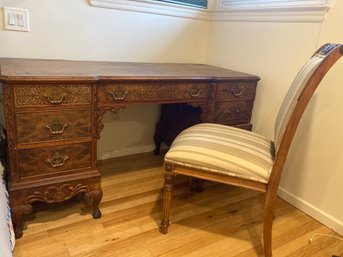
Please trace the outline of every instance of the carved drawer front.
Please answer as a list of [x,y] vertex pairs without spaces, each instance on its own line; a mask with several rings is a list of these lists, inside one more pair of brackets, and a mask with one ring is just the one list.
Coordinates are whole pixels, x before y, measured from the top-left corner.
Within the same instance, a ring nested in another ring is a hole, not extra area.
[[27,179],[34,178],[34,179],[61,175],[67,173],[77,172],[78,169],[89,168],[91,167],[91,154],[92,148],[91,142],[87,142],[85,143],[81,143],[68,145],[47,147],[31,149],[22,149],[18,150],[18,171],[21,179]]
[[22,112],[24,113],[16,113],[17,139],[17,143],[28,143],[44,141],[58,140],[85,137],[91,137],[91,110],[65,110],[63,111],[53,111],[30,113]]
[[254,99],[256,90],[256,83],[254,82],[222,82],[218,84],[217,95],[217,99],[236,99],[245,98]]
[[220,102],[216,103],[215,107],[215,111],[213,119],[213,122],[232,125],[236,124],[240,124],[249,123],[251,118],[251,114],[253,105],[253,100],[247,100],[245,101],[222,102]]
[[101,85],[98,89],[98,101],[105,103],[145,102],[147,101],[151,102],[156,101],[166,101],[170,100],[174,101],[178,99],[185,101],[194,100],[202,100],[207,99],[208,95],[208,88],[209,88],[207,83],[190,83],[192,82],[168,83],[140,82],[142,83],[127,83],[107,84]]
[[14,86],[14,93],[15,105],[16,107],[37,106],[53,106],[64,105],[87,104],[91,104],[91,85],[64,85],[52,84],[50,85],[18,85]]

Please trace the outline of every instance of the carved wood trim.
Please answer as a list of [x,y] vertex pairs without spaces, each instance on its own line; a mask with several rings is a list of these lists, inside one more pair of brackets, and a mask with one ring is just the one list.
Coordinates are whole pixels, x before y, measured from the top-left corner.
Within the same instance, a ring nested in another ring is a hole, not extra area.
[[13,181],[17,182],[19,179],[19,175],[16,171],[16,160],[17,154],[16,156],[15,150],[17,142],[16,137],[15,113],[13,108],[14,96],[12,86],[8,85],[2,87],[3,91],[4,103],[4,108],[6,123],[7,136],[9,159],[9,169],[11,174],[10,178],[13,183]]
[[14,87],[15,101],[15,105],[19,107],[22,106],[52,105],[65,104],[91,104],[91,88],[89,85],[83,86],[76,85],[76,86],[65,84],[53,84],[51,85],[17,85]]
[[104,84],[98,91],[99,103],[117,103],[119,104],[125,102],[152,102],[156,101],[161,102],[167,102],[179,100],[184,102],[187,101],[205,101],[208,97],[208,82],[132,82],[128,83],[112,83]]
[[55,203],[55,202],[59,203],[65,200],[69,199],[75,195],[81,192],[88,192],[91,190],[89,186],[80,183],[75,185],[69,184],[64,184],[57,186],[50,186],[46,188],[41,191],[36,191],[31,195],[25,198],[24,203],[25,204],[30,204],[36,201],[38,201],[50,203]]
[[98,134],[97,130],[98,122],[97,103],[97,100],[98,88],[96,84],[93,84],[92,87],[91,95],[92,99],[92,107],[91,114],[92,120],[91,122],[92,126],[91,130],[92,142],[92,168],[96,168],[97,156],[97,146]]
[[97,117],[96,128],[96,138],[99,139],[100,139],[100,134],[104,127],[103,121],[103,117],[106,112],[109,111],[116,113],[121,109],[125,109],[127,107],[123,105],[117,105],[115,106],[105,106],[97,107],[96,110]]
[[201,118],[203,122],[212,122],[215,109],[215,102],[217,90],[217,83],[215,82],[211,82],[210,85],[209,89],[207,102],[202,104],[201,106],[203,111],[202,112]]

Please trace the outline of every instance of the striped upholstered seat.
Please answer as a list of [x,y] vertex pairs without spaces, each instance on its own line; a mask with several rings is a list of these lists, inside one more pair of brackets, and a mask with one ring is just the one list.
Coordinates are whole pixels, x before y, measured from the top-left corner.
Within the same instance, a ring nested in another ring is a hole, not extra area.
[[165,161],[187,166],[206,171],[225,174],[236,177],[267,183],[273,163],[274,154],[273,143],[269,140],[255,133],[232,127],[217,124],[203,123],[194,126],[183,131],[175,140],[165,157]]
[[177,136],[165,157],[165,175],[163,213],[161,225],[161,233],[167,233],[168,229],[172,196],[173,180],[176,174],[182,174],[188,176],[261,191],[266,193],[264,208],[263,227],[263,236],[265,257],[272,257],[271,241],[272,237],[272,227],[275,202],[277,197],[278,188],[284,164],[286,160],[291,143],[302,115],[315,90],[324,76],[332,66],[343,54],[343,45],[333,44],[326,44],[318,50],[300,70],[293,82],[282,104],[275,123],[273,142],[258,134],[223,125],[205,123],[197,125],[185,130]]
[[[264,183],[268,183],[274,159],[274,143],[270,140],[258,134],[228,126],[206,123],[194,126],[182,132],[175,140],[165,157],[165,161],[191,168],[230,176]],[[278,150],[282,136],[299,97],[310,77],[323,60],[325,56],[316,54],[304,65],[295,78],[282,104],[275,123],[275,133],[274,140],[276,150]]]

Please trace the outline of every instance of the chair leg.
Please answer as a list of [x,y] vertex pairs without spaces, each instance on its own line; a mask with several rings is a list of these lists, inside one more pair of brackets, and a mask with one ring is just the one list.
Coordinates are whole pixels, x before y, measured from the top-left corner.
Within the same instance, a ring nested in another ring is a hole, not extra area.
[[272,237],[272,228],[273,216],[271,215],[265,215],[264,220],[263,229],[264,249],[265,257],[271,257],[272,255],[271,239]]
[[274,208],[276,199],[276,195],[274,196],[270,196],[269,194],[269,198],[267,195],[266,198],[264,212],[263,229],[263,233],[264,249],[265,257],[272,257],[272,226],[274,218]]
[[166,164],[165,173],[165,179],[163,197],[164,197],[163,202],[163,207],[162,220],[160,230],[161,233],[166,234],[168,231],[171,206],[172,195],[173,185],[174,174],[173,170],[172,165],[168,164]]

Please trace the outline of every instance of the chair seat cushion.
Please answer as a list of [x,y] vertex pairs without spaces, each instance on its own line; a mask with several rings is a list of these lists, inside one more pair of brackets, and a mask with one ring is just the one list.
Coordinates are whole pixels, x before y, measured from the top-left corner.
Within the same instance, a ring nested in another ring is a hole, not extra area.
[[267,183],[268,182],[274,159],[274,149],[272,141],[262,136],[252,132],[230,126],[208,123],[203,123],[191,127],[185,130],[178,135],[165,157],[165,161],[187,167],[203,170],[209,172],[224,174],[235,177]]

